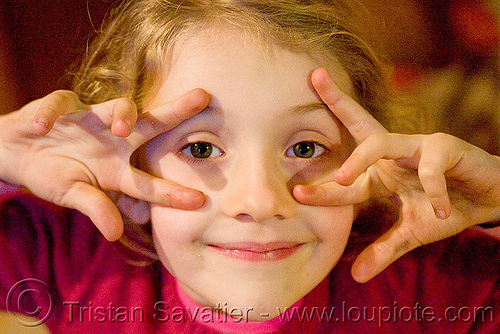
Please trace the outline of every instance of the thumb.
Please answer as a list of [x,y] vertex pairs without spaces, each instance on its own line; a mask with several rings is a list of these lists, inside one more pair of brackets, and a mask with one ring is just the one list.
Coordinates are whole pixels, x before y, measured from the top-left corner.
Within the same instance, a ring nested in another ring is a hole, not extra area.
[[359,254],[354,263],[351,272],[354,279],[360,283],[365,283],[380,273],[392,263],[405,254],[421,245],[421,244],[414,236],[410,229],[402,225],[399,221],[398,223]]
[[76,182],[63,197],[61,205],[78,210],[79,211],[89,217],[94,224],[109,241],[114,241],[120,238],[123,233],[123,224],[121,216],[118,210],[114,204],[104,192],[84,182]]

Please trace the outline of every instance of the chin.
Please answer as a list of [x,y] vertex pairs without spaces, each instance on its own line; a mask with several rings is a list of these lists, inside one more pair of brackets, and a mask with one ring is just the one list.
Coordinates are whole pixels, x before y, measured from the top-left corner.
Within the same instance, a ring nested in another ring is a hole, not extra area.
[[202,301],[206,305],[215,308],[226,307],[221,310],[226,313],[231,314],[231,310],[236,310],[248,316],[248,321],[265,321],[270,320],[282,313],[306,295],[321,282],[311,281],[304,282],[303,280],[270,282],[266,280],[260,280],[258,276],[252,280],[239,280],[239,283],[216,280],[221,283],[216,285],[204,284],[196,284],[196,291],[190,290],[197,296],[192,296],[195,300]]
[[290,294],[276,293],[268,291],[253,291],[253,293],[241,294],[238,296],[228,296],[228,298],[222,298],[219,300],[226,300],[223,302],[217,302],[213,305],[224,305],[228,309],[222,310],[229,314],[231,310],[239,310],[248,317],[247,321],[266,321],[274,318],[296,303],[299,300],[304,296],[301,294]]

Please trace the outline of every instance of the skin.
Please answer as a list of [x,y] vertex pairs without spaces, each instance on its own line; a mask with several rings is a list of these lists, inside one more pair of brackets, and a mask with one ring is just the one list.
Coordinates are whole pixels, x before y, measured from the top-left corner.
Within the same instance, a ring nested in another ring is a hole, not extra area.
[[431,135],[411,135],[391,134],[354,100],[337,86],[325,69],[317,69],[312,76],[313,86],[333,113],[339,118],[359,144],[350,157],[336,173],[333,181],[317,186],[299,186],[294,189],[295,198],[302,203],[312,205],[344,205],[360,203],[375,197],[396,197],[401,202],[399,220],[390,230],[360,254],[352,268],[353,277],[360,282],[365,282],[377,275],[398,258],[417,247],[449,237],[477,224],[500,220],[500,158],[452,136],[440,133]]
[[[361,253],[353,267],[353,277],[361,283],[369,280],[402,255],[421,245],[445,238],[471,226],[500,219],[500,159],[449,135],[441,134],[409,136],[389,133],[349,96],[351,87],[336,76],[341,72],[328,68],[342,89],[336,85],[326,68],[319,68],[310,75],[310,83],[315,92],[348,130],[358,146],[350,157],[328,182],[316,186],[296,185],[293,190],[294,199],[305,205],[320,206],[353,205],[375,197],[397,197],[401,203],[401,218],[394,228]],[[130,155],[145,142],[202,110],[208,104],[210,97],[205,91],[198,89],[171,103],[167,103],[138,117],[133,102],[121,99],[91,106],[82,104],[72,92],[58,91],[31,103],[16,112],[0,117],[0,179],[27,187],[37,195],[57,204],[77,209],[90,217],[108,239],[115,240],[121,235],[121,216],[104,191],[122,192],[119,203],[121,212],[130,217],[142,217],[141,222],[149,219],[149,211],[141,200],[188,209],[200,208],[205,199],[203,193],[134,171],[130,165]],[[169,171],[164,171],[164,177],[169,179]],[[55,122],[60,117],[64,122]]]
[[[157,205],[150,206],[155,245],[162,262],[178,280],[185,291],[199,304],[215,307],[218,303],[241,309],[252,308],[249,320],[267,320],[278,315],[276,307],[287,308],[308,293],[322,281],[340,258],[349,235],[354,213],[353,206],[314,207],[300,204],[293,198],[292,189],[297,184],[317,184],[333,180],[333,173],[349,155],[355,144],[345,129],[321,102],[308,80],[309,74],[321,64],[308,56],[290,52],[274,46],[267,52],[259,43],[238,30],[226,30],[219,35],[197,33],[196,38],[185,38],[176,48],[158,94],[150,101],[153,107],[195,87],[201,87],[213,96],[206,110],[149,143],[146,149],[147,161],[154,175],[168,178],[176,183],[202,191],[208,199],[199,210],[185,211]],[[248,261],[236,250],[238,246],[247,249],[249,242],[260,245],[288,242],[298,246],[289,256],[269,261]],[[294,145],[305,142],[314,143],[317,156],[309,158],[297,157],[293,152]],[[211,143],[213,154],[206,158],[195,158],[189,149],[196,143]],[[347,91],[351,88],[346,75],[340,66],[332,64],[330,68]],[[269,313],[269,317],[260,318],[260,313]],[[313,108],[298,107],[313,104]]]
[[[134,151],[147,141],[200,111],[208,104],[210,98],[206,92],[197,88],[172,101],[167,101],[162,105],[141,115],[137,120],[131,115],[136,114],[134,103],[126,99],[112,100],[99,105],[87,106],[78,101],[74,93],[63,91],[56,92],[44,98],[33,102],[16,112],[0,117],[0,157],[0,178],[10,183],[26,187],[39,197],[59,205],[79,210],[90,218],[108,240],[116,240],[121,236],[123,229],[122,218],[117,208],[104,191],[122,192],[134,198],[187,209],[198,208],[203,204],[204,196],[200,192],[179,186],[171,182],[153,177],[130,165],[130,160]],[[54,124],[54,129],[42,137],[38,137],[41,122],[35,121],[34,127],[30,126],[30,119],[40,119],[49,119],[47,132]],[[134,121],[130,124],[135,126],[132,131],[123,133],[123,114]],[[126,138],[117,137],[109,131],[110,126],[116,135],[129,134]]]

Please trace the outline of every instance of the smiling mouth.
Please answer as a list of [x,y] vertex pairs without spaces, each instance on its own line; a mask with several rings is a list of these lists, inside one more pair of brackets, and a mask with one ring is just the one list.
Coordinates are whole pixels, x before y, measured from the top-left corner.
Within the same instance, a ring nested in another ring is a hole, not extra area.
[[287,242],[274,242],[265,244],[249,242],[240,243],[212,244],[206,244],[209,248],[227,257],[239,260],[251,262],[276,261],[282,260],[288,258],[300,248],[305,243]]

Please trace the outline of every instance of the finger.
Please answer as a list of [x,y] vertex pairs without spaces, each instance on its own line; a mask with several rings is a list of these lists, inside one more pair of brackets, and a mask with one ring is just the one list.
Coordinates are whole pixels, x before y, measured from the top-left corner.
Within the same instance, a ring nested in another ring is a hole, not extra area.
[[317,93],[323,101],[336,116],[346,127],[358,144],[364,141],[370,135],[378,133],[387,133],[386,129],[351,97],[340,89],[336,84],[326,69],[320,68],[314,71],[311,76],[312,83]]
[[80,101],[78,97],[74,92],[63,90],[59,90],[47,95],[35,113],[33,120],[33,126],[35,133],[42,136],[46,134],[51,130],[53,125],[61,115],[73,112],[82,109],[88,110],[89,107]]
[[90,219],[101,232],[107,240],[114,241],[120,238],[123,233],[123,224],[121,216],[118,210],[111,200],[102,191],[84,182],[77,182],[65,195],[61,204],[66,207],[72,208],[77,210],[89,217]]
[[204,204],[205,198],[204,193],[190,188],[184,187],[167,180],[154,177],[147,173],[131,166],[125,173],[121,186],[120,191],[134,198],[146,201],[152,203],[170,207],[187,210],[193,210],[199,208]]
[[[335,174],[335,181],[343,185],[351,185],[357,177],[375,163],[382,159],[405,160],[409,162],[419,158],[420,147],[422,142],[422,136],[416,135],[386,134],[377,134],[371,135],[353,151],[351,155],[343,164]],[[404,167],[412,167],[416,169],[418,165],[411,166],[407,163]]]
[[311,186],[299,185],[293,189],[293,195],[298,202],[306,205],[325,206],[338,206],[358,204],[369,199],[370,195],[369,185],[370,183],[368,174],[364,174],[364,176],[357,179],[355,183],[348,187],[340,185],[334,182],[329,182],[319,185],[309,185]]
[[120,193],[115,201],[114,201],[125,219],[135,224],[144,225],[150,221],[150,208],[147,202],[130,197],[122,193]]
[[125,137],[129,136],[137,120],[138,115],[136,106],[134,102],[129,99],[122,98],[116,100],[112,110],[113,118],[113,122],[111,127],[111,131],[115,136],[120,137]]
[[353,277],[357,282],[364,283],[376,276],[400,257],[420,245],[416,239],[412,236],[412,232],[400,226],[395,226],[387,232],[364,250],[361,253],[356,259],[353,265],[351,272]]
[[210,101],[210,95],[203,89],[198,88],[190,91],[172,102],[150,111],[141,114],[132,133],[130,138],[136,139],[140,145],[146,142],[160,134],[173,128],[187,119],[197,114],[206,108]]
[[453,144],[448,140],[448,136],[443,134],[434,134],[424,141],[418,171],[419,178],[423,188],[434,210],[436,217],[440,219],[445,219],[449,217],[451,213],[451,205],[446,182],[445,172],[453,167],[459,159],[454,157],[453,152],[457,152],[453,148]]
[[125,137],[129,136],[137,120],[138,115],[137,112],[137,108],[134,102],[127,98],[117,98],[100,104],[92,105],[90,108],[93,113],[107,126],[111,128],[111,132],[118,137]]

